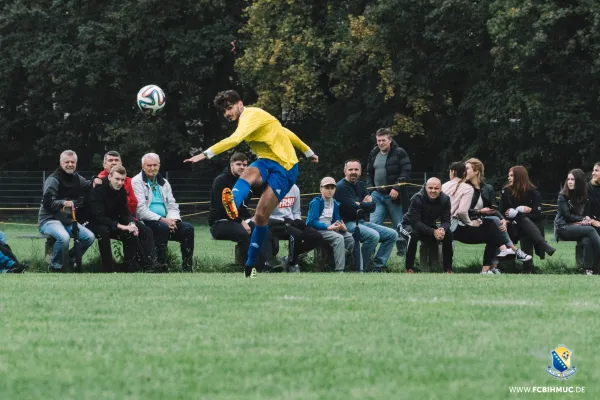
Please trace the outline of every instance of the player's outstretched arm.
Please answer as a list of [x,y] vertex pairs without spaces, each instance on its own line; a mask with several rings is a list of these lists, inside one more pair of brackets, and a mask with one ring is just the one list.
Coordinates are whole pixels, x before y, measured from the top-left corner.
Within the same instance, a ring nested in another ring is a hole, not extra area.
[[302,152],[307,158],[311,159],[313,163],[318,163],[318,156],[312,151],[308,145],[303,142],[300,138],[287,128],[283,127],[283,130],[290,140],[293,146]]

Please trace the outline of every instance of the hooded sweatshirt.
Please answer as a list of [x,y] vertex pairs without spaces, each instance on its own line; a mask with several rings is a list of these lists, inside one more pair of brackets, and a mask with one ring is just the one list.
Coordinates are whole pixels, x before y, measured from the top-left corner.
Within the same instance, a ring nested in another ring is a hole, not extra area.
[[416,231],[430,235],[433,235],[437,226],[436,222],[440,220],[440,225],[447,233],[450,229],[451,211],[451,202],[449,197],[442,192],[436,199],[431,199],[426,192],[425,184],[411,199],[409,208],[403,219],[402,224],[405,227],[409,225],[413,227]]

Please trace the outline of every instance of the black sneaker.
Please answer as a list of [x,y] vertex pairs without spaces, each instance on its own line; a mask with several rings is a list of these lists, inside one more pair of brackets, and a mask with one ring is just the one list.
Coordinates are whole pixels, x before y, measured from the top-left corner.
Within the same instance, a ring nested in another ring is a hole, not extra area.
[[14,264],[6,270],[6,273],[24,273],[25,269],[29,268],[27,267],[29,266],[20,263],[16,263]]

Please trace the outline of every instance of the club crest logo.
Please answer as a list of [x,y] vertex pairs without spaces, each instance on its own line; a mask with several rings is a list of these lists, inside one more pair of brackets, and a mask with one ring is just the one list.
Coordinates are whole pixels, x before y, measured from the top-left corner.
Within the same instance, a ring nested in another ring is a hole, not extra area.
[[571,376],[577,371],[576,367],[572,363],[572,354],[573,352],[563,345],[560,345],[550,352],[552,363],[553,364],[547,367],[547,372],[554,377],[558,379],[567,379]]

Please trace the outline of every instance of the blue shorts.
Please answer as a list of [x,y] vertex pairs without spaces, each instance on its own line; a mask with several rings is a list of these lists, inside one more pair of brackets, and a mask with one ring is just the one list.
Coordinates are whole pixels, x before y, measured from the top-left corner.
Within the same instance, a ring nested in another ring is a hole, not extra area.
[[260,172],[263,182],[264,183],[271,187],[277,198],[280,202],[282,200],[296,182],[298,175],[298,164],[295,164],[289,171],[284,168],[278,163],[272,160],[266,159],[259,159],[248,166],[257,168]]

